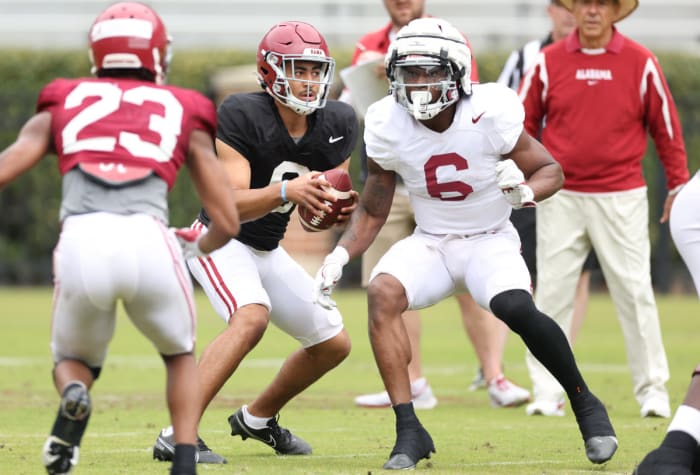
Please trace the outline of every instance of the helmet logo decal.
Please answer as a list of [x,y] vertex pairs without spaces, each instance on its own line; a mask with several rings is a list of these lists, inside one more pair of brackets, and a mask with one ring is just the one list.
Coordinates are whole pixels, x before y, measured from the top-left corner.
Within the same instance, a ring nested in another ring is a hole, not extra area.
[[280,57],[277,55],[273,53],[271,53],[267,56],[267,60],[269,64],[274,65],[279,65],[280,61]]
[[127,18],[125,19],[112,19],[99,22],[95,24],[90,33],[92,41],[97,41],[108,38],[123,37],[129,37],[142,38],[148,40],[152,39],[153,30],[153,26],[150,21],[138,19]]
[[326,55],[323,49],[315,48],[305,48],[303,52],[303,55],[313,56],[317,56],[326,57]]

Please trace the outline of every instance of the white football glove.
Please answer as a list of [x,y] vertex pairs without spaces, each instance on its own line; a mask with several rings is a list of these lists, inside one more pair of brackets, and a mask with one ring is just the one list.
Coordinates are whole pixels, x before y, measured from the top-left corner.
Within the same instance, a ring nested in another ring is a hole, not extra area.
[[331,309],[336,307],[336,303],[331,299],[330,295],[342,276],[342,270],[344,266],[349,260],[348,250],[338,245],[331,253],[326,256],[321,267],[318,271],[315,278],[313,301],[318,304],[327,309]]
[[206,233],[206,231],[190,228],[172,228],[173,231],[181,247],[185,259],[204,257],[208,255],[202,251],[199,246],[199,242]]
[[523,207],[532,207],[536,205],[534,198],[534,192],[529,186],[525,184],[525,176],[512,159],[500,161],[495,166],[497,183],[509,204],[515,209],[519,209]]

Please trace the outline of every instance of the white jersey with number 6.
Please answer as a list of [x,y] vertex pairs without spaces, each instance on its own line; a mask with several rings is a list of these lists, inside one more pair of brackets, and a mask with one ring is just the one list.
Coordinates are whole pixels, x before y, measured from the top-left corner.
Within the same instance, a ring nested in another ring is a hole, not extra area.
[[390,96],[372,104],[367,113],[364,139],[367,145],[367,155],[384,169],[396,172],[403,180],[409,193],[418,228],[432,234],[472,235],[500,228],[509,219],[511,208],[496,183],[495,164],[513,149],[523,129],[524,111],[521,103],[514,91],[500,84],[490,83],[473,86],[473,94],[457,102],[456,115],[450,127],[442,133],[434,132],[417,121]]

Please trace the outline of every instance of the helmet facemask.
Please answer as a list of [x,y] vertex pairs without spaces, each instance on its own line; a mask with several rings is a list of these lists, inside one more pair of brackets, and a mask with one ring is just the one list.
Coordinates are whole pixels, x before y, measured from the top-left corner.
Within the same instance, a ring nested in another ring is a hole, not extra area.
[[[332,58],[326,56],[323,50],[311,48],[306,48],[302,54],[280,54],[268,51],[265,55],[265,61],[276,75],[274,81],[267,90],[284,105],[290,108],[299,115],[307,115],[326,105],[331,84],[334,76],[335,62]],[[298,87],[292,87],[292,83],[303,83],[305,86],[304,90],[313,92],[312,97],[304,98],[297,97],[293,91],[299,91]]]
[[395,39],[390,46],[385,57],[385,67],[391,86],[390,90],[397,102],[418,120],[429,120],[454,103],[463,95],[467,96],[471,95],[471,52],[463,35],[445,20],[430,17],[415,19],[399,30]]
[[444,59],[420,55],[409,55],[395,60],[392,69],[391,89],[400,105],[413,115],[416,120],[430,120],[459,99],[459,87],[452,65]]

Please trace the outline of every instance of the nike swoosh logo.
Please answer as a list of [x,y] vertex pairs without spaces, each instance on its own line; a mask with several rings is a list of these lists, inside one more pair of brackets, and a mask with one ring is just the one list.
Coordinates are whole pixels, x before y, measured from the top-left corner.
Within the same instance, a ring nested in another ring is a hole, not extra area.
[[330,136],[328,140],[328,142],[332,144],[337,142],[343,139],[344,137],[345,136],[336,137]]
[[276,440],[270,434],[268,442],[262,439],[259,439],[268,445],[273,448],[276,448],[277,444],[276,445]]
[[251,431],[245,423],[242,416],[238,417],[236,414],[236,418],[239,422],[239,426],[248,434],[248,436],[258,440],[268,445],[273,448],[276,448],[277,444],[275,439],[270,433],[268,436],[268,440],[266,440]]
[[471,118],[473,124],[474,124],[478,123],[481,118],[485,113],[485,111],[474,117]]

